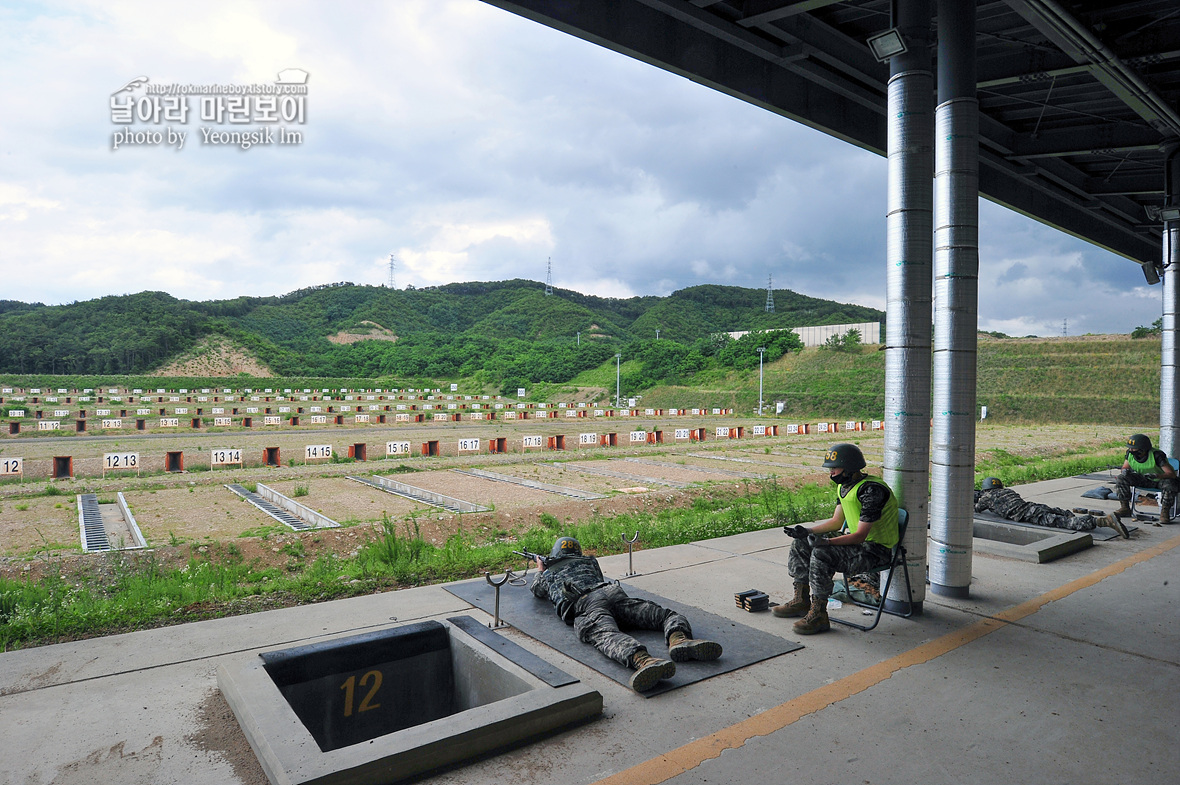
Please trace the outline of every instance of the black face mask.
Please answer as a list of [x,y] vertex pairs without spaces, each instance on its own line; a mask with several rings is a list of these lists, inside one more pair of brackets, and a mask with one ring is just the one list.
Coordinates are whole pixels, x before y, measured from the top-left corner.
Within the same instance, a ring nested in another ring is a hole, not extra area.
[[1139,462],[1144,462],[1147,456],[1145,452],[1141,451],[1131,451],[1131,455]]
[[830,480],[835,484],[841,484],[844,479],[844,473],[842,470],[840,474],[830,475]]

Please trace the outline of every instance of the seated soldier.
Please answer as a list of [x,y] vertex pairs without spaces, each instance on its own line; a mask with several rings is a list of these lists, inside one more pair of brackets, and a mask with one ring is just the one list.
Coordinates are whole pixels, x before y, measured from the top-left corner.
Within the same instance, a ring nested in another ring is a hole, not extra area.
[[[771,609],[776,617],[804,617],[792,626],[798,634],[812,634],[831,629],[827,612],[827,601],[833,589],[833,573],[857,574],[884,569],[891,561],[892,549],[899,539],[897,498],[885,483],[862,472],[867,464],[860,449],[854,444],[835,444],[827,454],[822,467],[829,469],[831,482],[838,484],[837,492],[838,500],[832,518],[809,528],[804,526],[784,527],[784,531],[795,539],[788,556],[788,571],[794,581],[794,599]],[[847,520],[850,530],[848,534],[825,538],[823,534],[840,530]]]
[[[684,616],[650,601],[628,597],[619,584],[605,580],[596,558],[583,555],[578,540],[562,536],[556,540],[548,560],[536,559],[539,572],[531,588],[536,597],[550,601],[563,621],[574,626],[579,640],[593,645],[607,657],[635,671],[629,682],[631,689],[641,692],[651,688],[659,681],[670,678],[675,674],[675,663],[691,660],[715,660],[723,654],[721,645],[713,641],[693,639],[690,624]],[[652,657],[642,643],[621,631],[620,628],[663,630],[671,661]]]
[[1121,506],[1114,513],[1122,517],[1130,516],[1131,487],[1160,489],[1160,524],[1171,524],[1171,513],[1180,485],[1176,472],[1162,450],[1153,449],[1150,438],[1143,434],[1135,434],[1128,440],[1125,460],[1115,484],[1116,494]]
[[982,490],[975,492],[975,512],[990,511],[1008,520],[1077,531],[1091,531],[1097,527],[1109,527],[1129,539],[1129,533],[1116,514],[1094,515],[1088,513],[1078,514],[1078,510],[1070,511],[1024,500],[1016,491],[1004,487],[999,478],[987,477],[982,484]]

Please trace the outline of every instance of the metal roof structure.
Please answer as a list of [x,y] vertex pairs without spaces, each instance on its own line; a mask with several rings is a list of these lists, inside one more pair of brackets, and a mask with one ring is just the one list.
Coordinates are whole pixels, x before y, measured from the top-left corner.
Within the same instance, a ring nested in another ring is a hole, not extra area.
[[[1180,139],[1180,0],[979,0],[977,6],[977,85],[980,113],[980,193],[987,198],[1136,262],[1160,265],[1163,226],[1155,211],[1164,203],[1164,148]],[[865,41],[891,27],[891,0],[484,0],[496,6],[681,75],[882,155],[886,148],[886,93],[889,65],[876,60]]]

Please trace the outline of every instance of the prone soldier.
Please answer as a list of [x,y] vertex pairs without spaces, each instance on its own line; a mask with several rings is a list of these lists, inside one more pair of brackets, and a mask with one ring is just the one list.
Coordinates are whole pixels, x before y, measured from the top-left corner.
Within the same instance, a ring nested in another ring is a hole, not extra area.
[[[628,682],[637,693],[650,689],[660,681],[675,676],[675,662],[694,660],[715,660],[723,654],[721,645],[713,641],[692,638],[691,626],[684,616],[650,601],[629,597],[618,584],[605,579],[596,558],[582,554],[580,543],[570,536],[556,539],[549,558],[536,557],[539,572],[531,588],[536,597],[550,601],[561,619],[574,627],[579,640],[592,645],[609,658],[635,671]],[[624,632],[620,628],[662,630],[669,653],[669,660],[653,657],[641,642]]]
[[1024,500],[1017,492],[1004,486],[1001,480],[995,477],[986,477],[982,484],[982,490],[976,492],[974,508],[976,512],[990,511],[1008,520],[1077,531],[1091,531],[1097,527],[1113,528],[1125,538],[1129,538],[1129,532],[1116,514],[1094,515],[1088,512],[1070,511]]

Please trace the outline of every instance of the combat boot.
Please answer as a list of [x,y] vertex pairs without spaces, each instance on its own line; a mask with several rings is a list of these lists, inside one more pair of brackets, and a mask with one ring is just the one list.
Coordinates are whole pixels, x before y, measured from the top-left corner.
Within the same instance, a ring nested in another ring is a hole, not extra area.
[[1128,500],[1120,500],[1120,507],[1114,511],[1113,514],[1121,518],[1131,517],[1132,513]]
[[1161,494],[1160,501],[1160,508],[1159,523],[1165,525],[1172,523],[1171,514],[1172,509],[1175,503],[1175,498],[1171,496],[1165,496]]
[[773,615],[782,618],[787,618],[805,616],[811,608],[810,587],[808,583],[794,583],[795,594],[793,599],[785,603],[772,608]]
[[676,668],[674,663],[670,661],[652,657],[645,648],[639,648],[632,657],[631,667],[635,670],[629,681],[629,685],[635,692],[641,692],[651,689],[660,681],[674,676]]
[[707,640],[689,638],[684,632],[676,631],[670,635],[668,643],[670,659],[675,662],[683,662],[691,660],[706,661],[718,659],[722,653],[722,648],[719,643]]
[[830,630],[830,623],[827,611],[827,596],[816,595],[811,601],[811,607],[806,616],[795,623],[792,628],[797,634],[808,635]]
[[1112,513],[1099,517],[1095,518],[1096,525],[1113,529],[1123,536],[1125,539],[1129,539],[1129,531],[1117,515]]

